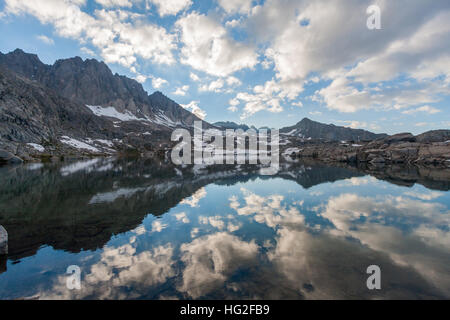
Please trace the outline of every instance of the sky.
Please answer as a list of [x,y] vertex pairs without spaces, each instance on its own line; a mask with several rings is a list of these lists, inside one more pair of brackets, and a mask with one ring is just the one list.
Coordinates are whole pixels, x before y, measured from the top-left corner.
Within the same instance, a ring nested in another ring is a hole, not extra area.
[[58,59],[77,56],[105,61],[113,71],[135,79],[150,93],[160,91],[206,121],[232,121],[249,125],[277,127],[291,126],[306,117],[317,121],[390,134],[401,132],[421,133],[429,130],[450,128],[450,0],[425,1],[421,0],[309,0],[44,0],[0,0],[0,52],[6,53],[18,48],[37,54],[44,63],[52,64]]

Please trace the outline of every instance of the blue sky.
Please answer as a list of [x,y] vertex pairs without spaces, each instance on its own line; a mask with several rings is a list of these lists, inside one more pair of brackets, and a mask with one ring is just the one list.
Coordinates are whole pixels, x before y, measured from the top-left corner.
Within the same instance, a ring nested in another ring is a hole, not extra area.
[[[17,48],[38,54],[43,62],[51,64],[57,59],[76,56],[104,60],[113,71],[139,80],[149,93],[159,90],[209,122],[226,120],[258,126],[282,127],[294,124],[306,117],[322,122],[389,133],[406,132],[420,133],[429,130],[450,127],[450,2],[446,0],[427,1],[419,0],[384,1],[380,0],[317,1],[291,0],[201,0],[0,0],[0,51],[6,53]],[[367,20],[379,18],[381,29],[368,29]],[[372,4],[381,9],[379,17],[366,10]]]

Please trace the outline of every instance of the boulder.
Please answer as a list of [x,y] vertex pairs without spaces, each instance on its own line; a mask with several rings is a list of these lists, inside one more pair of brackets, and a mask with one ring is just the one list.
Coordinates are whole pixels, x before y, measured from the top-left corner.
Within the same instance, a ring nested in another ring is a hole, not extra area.
[[4,150],[0,150],[0,164],[19,164],[23,163],[23,160],[20,158],[16,156],[15,156],[9,152]]
[[0,150],[0,161],[7,161],[13,157],[13,155],[9,152],[4,150]]
[[0,224],[0,255],[4,255],[8,254],[8,235],[6,230]]
[[389,144],[403,142],[416,142],[416,137],[415,137],[410,133],[400,133],[388,137],[384,139],[384,143],[385,142]]

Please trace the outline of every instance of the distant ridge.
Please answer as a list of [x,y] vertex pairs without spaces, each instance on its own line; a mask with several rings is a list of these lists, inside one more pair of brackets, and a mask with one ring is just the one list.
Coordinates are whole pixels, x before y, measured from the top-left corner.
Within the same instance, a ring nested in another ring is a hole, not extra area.
[[314,121],[307,118],[305,118],[293,126],[281,128],[280,133],[285,135],[299,137],[299,138],[319,140],[332,141],[370,141],[382,138],[387,137],[387,134],[377,134],[361,129],[354,129],[346,127],[338,126],[331,124],[325,124]]
[[254,129],[255,131],[259,130],[253,126],[249,127],[248,125],[244,124],[238,124],[234,122],[228,121],[223,121],[219,122],[213,123],[214,126],[224,129],[232,129],[234,130],[241,129],[245,131],[249,130],[250,129]]

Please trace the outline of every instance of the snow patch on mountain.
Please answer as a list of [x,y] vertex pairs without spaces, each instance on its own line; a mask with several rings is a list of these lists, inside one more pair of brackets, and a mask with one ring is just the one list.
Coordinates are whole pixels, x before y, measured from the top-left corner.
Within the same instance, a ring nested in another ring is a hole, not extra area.
[[286,133],[280,133],[284,135],[290,136],[294,135],[297,131],[297,129],[294,129]]
[[159,112],[155,114],[155,119],[151,122],[162,125],[172,127],[183,126],[183,123],[179,121],[175,122],[169,118],[161,111],[159,111]]
[[67,136],[62,136],[61,138],[61,142],[70,146],[77,149],[86,150],[94,152],[100,152],[99,149],[96,148],[88,144],[78,140],[71,138]]
[[[120,120],[121,122],[134,121],[140,121],[152,123],[165,126],[170,127],[184,126],[181,121],[176,121],[176,122],[171,119],[160,110],[155,114],[153,119],[147,116],[143,118],[139,118],[129,111],[121,112],[117,111],[114,107],[109,107],[95,106],[85,105],[97,116],[114,118]],[[120,122],[114,122],[114,127],[119,127]]]
[[100,143],[109,147],[114,147],[114,143],[112,141],[103,139],[96,139],[95,141]]
[[33,148],[39,152],[44,152],[45,150],[45,149],[42,145],[33,143],[28,143],[27,145],[31,146]]
[[87,107],[97,116],[109,117],[118,119],[122,121],[148,121],[148,119],[144,118],[138,118],[129,111],[125,111],[125,113],[122,113],[118,111],[113,107],[91,106],[87,105],[86,107]]

